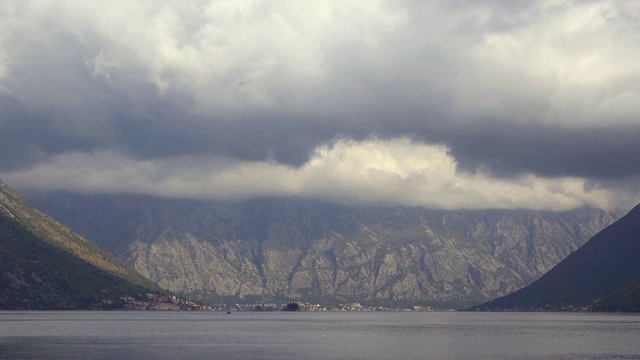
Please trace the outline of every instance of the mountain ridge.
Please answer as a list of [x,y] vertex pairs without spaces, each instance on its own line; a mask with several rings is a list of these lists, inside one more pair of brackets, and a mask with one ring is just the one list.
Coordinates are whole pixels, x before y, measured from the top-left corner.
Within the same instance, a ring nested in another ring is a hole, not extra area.
[[166,293],[160,287],[130,269],[112,255],[72,231],[29,203],[16,192],[0,180],[0,256],[2,260],[1,280],[3,284],[0,294],[0,308],[46,309],[112,307],[114,302],[118,302],[119,296],[130,295],[142,296],[146,293]]
[[[587,242],[535,282],[511,294],[470,308],[470,310],[539,309],[564,309],[572,307],[586,307],[599,310],[621,309],[627,311],[640,311],[640,266],[638,262],[640,255],[640,204],[622,218],[596,234]],[[617,304],[625,299],[636,299],[623,305]]]
[[[7,220],[14,221],[27,232],[47,243],[61,249],[107,273],[136,285],[155,291],[162,291],[158,286],[129,268],[114,256],[74,232],[28,202],[17,192],[0,180],[0,214],[5,219],[4,224],[8,226]],[[20,230],[20,234],[25,234]]]
[[144,196],[106,195],[84,195],[59,192],[31,197],[35,203],[102,247],[112,252],[128,265],[164,287],[203,301],[243,301],[281,299],[388,304],[402,303],[446,307],[469,305],[504,295],[532,282],[581,245],[598,231],[617,219],[617,215],[596,209],[582,209],[560,213],[523,210],[445,211],[420,208],[353,208],[327,203],[290,199],[269,198],[246,201],[215,202],[163,199]]

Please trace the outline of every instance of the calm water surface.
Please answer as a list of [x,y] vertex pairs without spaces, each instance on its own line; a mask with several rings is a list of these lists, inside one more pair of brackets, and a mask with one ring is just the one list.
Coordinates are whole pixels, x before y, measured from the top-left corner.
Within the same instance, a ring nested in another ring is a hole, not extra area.
[[150,312],[0,312],[0,359],[263,359],[267,360],[306,359],[568,359],[640,359],[640,316],[611,314],[507,313],[358,313],[273,312],[227,314],[222,313]]

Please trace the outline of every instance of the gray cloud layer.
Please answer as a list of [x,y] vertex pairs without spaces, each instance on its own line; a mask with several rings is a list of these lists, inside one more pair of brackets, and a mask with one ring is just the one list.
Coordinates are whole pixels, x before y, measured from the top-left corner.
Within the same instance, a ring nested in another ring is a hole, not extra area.
[[73,164],[59,159],[65,155],[114,153],[121,159],[164,162],[179,158],[214,158],[232,162],[277,164],[300,169],[314,159],[318,149],[348,139],[391,146],[396,139],[410,139],[412,143],[444,145],[460,172],[516,181],[524,176],[584,179],[590,188],[615,186],[632,192],[640,171],[640,71],[636,60],[640,54],[640,6],[634,2],[610,1],[436,1],[432,2],[326,1],[303,4],[293,1],[100,1],[84,3],[76,1],[7,1],[0,2],[0,175],[24,181],[25,174],[43,164]]

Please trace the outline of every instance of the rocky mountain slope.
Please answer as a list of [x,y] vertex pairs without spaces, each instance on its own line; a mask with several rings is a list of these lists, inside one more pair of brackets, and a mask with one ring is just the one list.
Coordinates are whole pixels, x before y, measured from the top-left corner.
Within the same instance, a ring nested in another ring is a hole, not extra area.
[[313,201],[268,199],[234,202],[206,202],[173,200],[136,196],[107,196],[54,193],[31,196],[36,204],[164,288],[212,302],[228,299],[247,302],[280,299],[339,302],[356,301],[364,303],[407,303],[437,306],[466,306],[501,296],[525,286],[545,273],[599,231],[617,219],[617,215],[594,209],[584,209],[559,213],[521,210],[443,211],[418,208],[352,208]]
[[584,245],[535,282],[528,286],[512,294],[475,307],[470,310],[539,309],[565,309],[571,307],[591,307],[597,310],[618,311],[640,311],[640,238],[640,204],[622,218],[597,234]]
[[0,182],[0,309],[76,309],[117,308],[121,296],[145,298],[148,292],[161,292],[158,286],[128,268],[114,257],[76,234],[29,204],[9,187]]

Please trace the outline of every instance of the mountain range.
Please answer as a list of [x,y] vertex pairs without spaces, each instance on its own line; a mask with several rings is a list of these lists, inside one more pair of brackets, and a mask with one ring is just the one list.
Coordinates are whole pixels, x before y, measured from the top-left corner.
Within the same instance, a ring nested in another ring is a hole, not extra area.
[[127,265],[162,287],[208,303],[229,301],[244,302],[295,300],[318,302],[359,302],[367,304],[417,304],[438,307],[462,307],[480,303],[508,294],[533,282],[581,246],[590,238],[619,218],[620,213],[587,208],[561,212],[520,210],[458,210],[452,211],[402,207],[349,207],[309,200],[268,198],[242,201],[202,201],[169,199],[129,195],[91,195],[57,192],[30,195],[29,199],[42,209],[109,252],[114,254]]
[[640,311],[640,204],[622,218],[595,235],[585,244],[536,281],[520,290],[511,294],[471,308],[470,310],[564,310],[572,308],[584,308],[603,311]]

